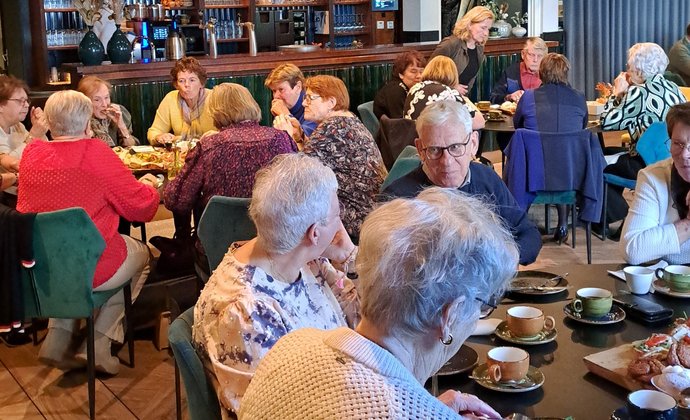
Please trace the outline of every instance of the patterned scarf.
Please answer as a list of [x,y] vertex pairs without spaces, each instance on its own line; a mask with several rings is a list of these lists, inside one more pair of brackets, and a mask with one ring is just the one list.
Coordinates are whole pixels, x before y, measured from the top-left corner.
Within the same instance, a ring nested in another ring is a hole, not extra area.
[[193,109],[189,107],[187,103],[180,94],[178,95],[178,99],[182,112],[183,120],[190,128],[189,134],[197,137],[202,135],[203,133],[201,129],[200,117],[203,109],[206,98],[206,91],[204,87],[202,87],[196,105]]
[[102,140],[111,147],[118,146],[117,140],[112,138],[109,132],[110,120],[107,118],[101,119],[92,116],[91,123],[91,128],[93,132],[93,136]]
[[671,183],[670,190],[674,208],[678,211],[681,220],[687,217],[689,209],[686,200],[687,195],[690,190],[690,183],[687,182],[680,176],[674,164],[671,171]]

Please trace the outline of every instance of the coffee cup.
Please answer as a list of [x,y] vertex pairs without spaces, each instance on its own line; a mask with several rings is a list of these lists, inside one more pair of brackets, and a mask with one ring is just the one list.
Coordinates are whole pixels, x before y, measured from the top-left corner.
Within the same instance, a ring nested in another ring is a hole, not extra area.
[[516,381],[519,381],[526,377],[529,367],[529,354],[524,350],[514,347],[497,347],[490,350],[487,354],[487,363],[489,376],[492,381],[496,383]]
[[664,268],[657,268],[655,271],[655,276],[660,279],[663,279],[668,284],[670,289],[675,292],[686,293],[690,292],[690,267],[679,265],[670,265]]
[[507,314],[507,326],[513,336],[520,337],[530,337],[535,336],[544,330],[551,331],[555,326],[555,319],[551,316],[545,316],[542,310],[534,307],[526,306],[516,306],[508,309]]
[[502,117],[502,113],[500,110],[496,110],[490,109],[489,112],[488,118],[494,120],[501,119]]
[[629,394],[626,403],[629,419],[634,420],[672,420],[677,419],[678,413],[677,405],[675,399],[669,395],[659,391],[653,390],[639,390]]
[[654,275],[654,271],[650,268],[638,266],[628,266],[623,269],[628,287],[631,293],[636,294],[644,294],[649,293]]
[[592,288],[583,288],[578,290],[575,298],[572,303],[572,309],[576,312],[587,317],[602,317],[610,312],[612,305],[612,293],[605,289],[590,287]]
[[491,105],[490,101],[480,101],[478,102],[477,103],[477,108],[481,111],[487,111],[490,109],[490,105]]

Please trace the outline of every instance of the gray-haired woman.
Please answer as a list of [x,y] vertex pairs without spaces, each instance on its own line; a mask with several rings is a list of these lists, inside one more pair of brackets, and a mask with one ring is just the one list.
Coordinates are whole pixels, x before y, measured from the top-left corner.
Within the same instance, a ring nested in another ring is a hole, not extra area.
[[340,208],[337,196],[338,185],[333,171],[315,159],[302,154],[279,155],[256,175],[249,214],[256,227],[257,237],[242,245],[234,244],[210,278],[195,307],[194,339],[216,381],[219,400],[226,409],[237,411],[244,393],[260,360],[279,338],[295,329],[307,327],[326,329],[357,324],[358,298],[352,282],[332,266],[330,261],[336,262],[346,271],[354,269],[352,262],[357,249],[347,235],[340,219]]
[[361,309],[362,320],[354,331],[346,328],[327,331],[304,329],[291,333],[280,340],[263,360],[248,389],[240,413],[240,418],[346,418],[355,413],[362,418],[414,418],[445,419],[471,413],[498,419],[500,415],[476,397],[450,390],[436,399],[424,389],[423,383],[455,353],[474,328],[485,303],[501,293],[517,266],[518,250],[510,234],[493,212],[479,200],[452,190],[433,187],[422,192],[414,199],[397,199],[381,206],[369,215],[363,225],[357,266],[360,277]]

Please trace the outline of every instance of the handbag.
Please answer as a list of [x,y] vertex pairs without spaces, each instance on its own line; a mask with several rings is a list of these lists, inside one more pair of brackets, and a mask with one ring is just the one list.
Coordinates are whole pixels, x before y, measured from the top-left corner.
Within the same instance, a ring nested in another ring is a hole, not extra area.
[[180,277],[195,273],[194,264],[194,244],[196,240],[196,236],[193,232],[191,235],[179,236],[177,234],[172,238],[157,236],[151,238],[149,242],[160,251],[160,255],[155,266],[152,270],[151,277],[157,280],[161,280]]

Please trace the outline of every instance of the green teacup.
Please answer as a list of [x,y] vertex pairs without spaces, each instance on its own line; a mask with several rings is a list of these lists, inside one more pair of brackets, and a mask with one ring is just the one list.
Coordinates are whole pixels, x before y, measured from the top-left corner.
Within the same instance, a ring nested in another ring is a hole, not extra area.
[[655,276],[660,279],[663,279],[669,286],[671,290],[675,292],[686,293],[690,292],[690,267],[679,265],[670,265],[664,268],[657,268],[655,271]]
[[577,291],[576,296],[572,303],[572,307],[574,311],[586,317],[602,317],[610,312],[612,305],[612,293],[606,289],[596,288],[582,288]]

